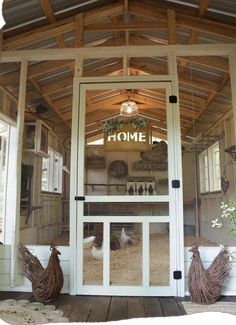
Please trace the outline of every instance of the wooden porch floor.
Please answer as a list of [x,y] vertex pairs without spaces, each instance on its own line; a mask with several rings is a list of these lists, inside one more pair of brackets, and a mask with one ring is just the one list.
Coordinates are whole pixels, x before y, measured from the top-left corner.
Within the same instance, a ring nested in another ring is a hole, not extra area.
[[[142,317],[149,317],[172,316],[184,315],[185,313],[180,303],[179,299],[171,297],[126,297],[94,296],[72,296],[65,294],[61,294],[55,302],[51,303],[64,312],[64,316],[69,318],[69,322],[94,322],[109,321]],[[9,292],[0,292],[0,300],[7,299],[29,299],[30,301],[34,301],[31,293]]]

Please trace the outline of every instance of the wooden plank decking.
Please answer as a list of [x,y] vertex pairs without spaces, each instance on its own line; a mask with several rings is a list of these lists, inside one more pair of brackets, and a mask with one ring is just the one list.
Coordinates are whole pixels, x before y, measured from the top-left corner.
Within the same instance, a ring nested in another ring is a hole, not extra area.
[[[178,299],[171,297],[165,297],[161,298],[153,297],[126,297],[94,296],[72,296],[65,294],[61,294],[57,300],[53,303],[56,307],[64,312],[65,317],[68,317],[70,322],[94,322],[109,321],[132,318],[143,317],[149,317],[174,316],[183,315],[184,311]],[[30,301],[34,301],[31,293],[9,292],[0,292],[0,300],[7,299],[29,299]]]

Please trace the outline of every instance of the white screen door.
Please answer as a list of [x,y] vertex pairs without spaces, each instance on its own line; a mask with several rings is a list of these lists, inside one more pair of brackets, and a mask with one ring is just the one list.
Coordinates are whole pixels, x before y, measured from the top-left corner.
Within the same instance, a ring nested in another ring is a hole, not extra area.
[[[177,268],[176,259],[179,254],[178,249],[182,249],[177,242],[178,238],[176,229],[179,216],[176,208],[181,202],[177,202],[176,190],[174,179],[178,181],[174,165],[175,159],[175,139],[180,136],[174,132],[174,107],[169,98],[172,94],[172,82],[131,82],[117,82],[80,84],[78,136],[78,183],[76,196],[77,214],[77,251],[76,272],[77,294],[84,294],[152,296],[167,296],[176,295],[177,281],[173,278],[173,273]],[[138,107],[138,113],[133,117],[120,116],[119,108],[123,102],[128,100],[134,101]],[[128,149],[123,147],[124,142],[137,142]],[[92,247],[87,242],[91,236],[96,236]],[[146,149],[143,147],[144,137],[148,141]],[[109,141],[116,143],[111,149]]]

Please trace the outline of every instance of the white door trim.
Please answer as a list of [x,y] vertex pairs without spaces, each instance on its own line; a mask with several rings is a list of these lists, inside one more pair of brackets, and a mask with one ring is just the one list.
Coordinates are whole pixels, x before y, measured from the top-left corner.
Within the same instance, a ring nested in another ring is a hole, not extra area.
[[[155,288],[146,288],[149,281],[149,275],[143,271],[143,287],[121,287],[109,286],[109,236],[104,236],[104,251],[108,253],[104,255],[104,278],[103,287],[95,286],[82,286],[82,265],[83,257],[81,253],[78,257],[78,252],[82,252],[82,240],[76,240],[83,237],[83,231],[81,226],[84,221],[95,221],[97,217],[83,217],[77,218],[78,215],[83,216],[83,204],[74,202],[74,195],[83,196],[84,186],[84,158],[85,136],[84,138],[85,124],[85,94],[86,90],[109,89],[132,89],[144,87],[151,88],[165,88],[168,96],[172,94],[172,90],[174,78],[169,75],[162,79],[162,76],[116,77],[111,79],[111,77],[101,78],[79,78],[78,88],[80,86],[79,97],[79,113],[73,115],[78,116],[78,122],[76,127],[74,120],[74,137],[77,131],[79,140],[77,144],[78,156],[74,154],[75,160],[72,164],[75,168],[79,165],[79,169],[77,177],[77,189],[72,196],[73,203],[71,205],[78,207],[73,210],[77,214],[70,217],[77,219],[73,223],[74,227],[77,223],[77,234],[73,228],[73,234],[71,237],[71,248],[77,255],[72,262],[73,268],[73,287],[71,287],[71,293],[88,294],[116,294],[125,295],[124,289],[130,295],[157,295]],[[144,229],[148,229],[150,221],[160,222],[167,221],[170,225],[170,251],[175,253],[178,246],[178,257],[184,252],[183,244],[177,245],[177,237],[176,229],[179,228],[177,224],[182,217],[172,204],[173,215],[158,217],[148,221],[148,216],[136,217],[132,218],[132,222],[142,222]],[[175,118],[173,113],[175,106],[167,102],[167,115],[168,123],[173,129],[169,127],[168,138],[168,157],[170,157],[174,151],[175,143],[174,139],[180,138],[180,134],[175,134],[176,128],[173,128]],[[136,202],[140,201],[140,196],[127,197],[121,196],[104,196],[100,197],[96,196],[86,196],[86,202]],[[176,190],[169,187],[169,195],[152,197],[143,197],[142,200],[150,202],[166,202],[176,200]],[[104,233],[109,234],[109,222],[121,222],[126,217],[109,217],[109,221],[107,217],[99,217],[99,221],[104,222]],[[177,168],[169,163],[169,182],[177,177],[176,172]],[[181,267],[181,261],[176,261],[177,254],[174,263],[177,268],[183,271],[183,264]],[[161,289],[159,295],[166,295],[164,288],[157,287]],[[173,295],[179,294],[174,288],[169,291]],[[148,236],[144,234],[143,239],[147,244]],[[147,255],[143,256],[143,265],[145,260],[145,266]],[[184,279],[178,281],[184,283]],[[182,175],[178,175],[180,179]]]

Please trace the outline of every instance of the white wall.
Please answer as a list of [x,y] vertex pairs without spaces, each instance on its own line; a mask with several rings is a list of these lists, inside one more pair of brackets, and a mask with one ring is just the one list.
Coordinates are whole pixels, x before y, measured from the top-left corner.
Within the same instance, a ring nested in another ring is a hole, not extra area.
[[[10,275],[11,253],[11,246],[7,245],[0,245],[0,291],[20,291],[31,292],[31,284],[28,279],[24,277],[20,268],[20,262],[19,265],[17,284],[17,287],[11,288],[10,285]],[[61,253],[60,257],[60,264],[62,268],[64,276],[64,284],[62,289],[62,293],[69,293],[69,247],[59,246],[58,249]],[[44,267],[46,267],[50,256],[51,251],[49,250],[49,246],[27,246],[33,255],[37,256]]]
[[[23,271],[19,270],[18,282],[18,286],[14,288],[10,288],[10,255],[11,247],[6,245],[0,245],[0,291],[22,291],[31,292],[31,284],[26,278],[22,276],[22,272]],[[62,291],[64,293],[69,293],[69,247],[61,246],[58,248],[61,253],[59,257],[61,262],[61,266],[64,274],[64,285]],[[224,287],[222,293],[224,295],[236,295],[236,260],[232,260],[232,267],[229,278],[225,280]],[[220,250],[220,247],[200,247],[200,252],[203,265],[207,268],[211,263]],[[41,262],[44,267],[47,265],[48,259],[50,255],[49,246],[27,246],[33,254],[37,256]],[[185,291],[188,296],[188,286],[187,284],[188,280],[187,276],[189,267],[190,266],[192,253],[189,252],[189,247],[185,247]],[[231,252],[236,252],[236,247],[230,247]]]

